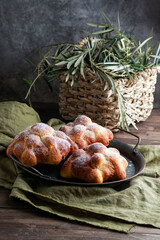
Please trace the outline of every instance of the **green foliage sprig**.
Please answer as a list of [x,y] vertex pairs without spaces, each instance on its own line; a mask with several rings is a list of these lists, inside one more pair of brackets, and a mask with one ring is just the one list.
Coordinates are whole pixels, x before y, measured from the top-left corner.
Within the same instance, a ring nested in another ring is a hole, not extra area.
[[[147,68],[155,66],[159,64],[160,44],[157,43],[151,46],[151,40],[153,36],[153,29],[152,29],[148,38],[141,42],[132,37],[128,37],[123,33],[121,32],[119,18],[118,16],[118,31],[113,25],[106,15],[102,13],[104,23],[102,24],[89,22],[86,24],[99,30],[92,33],[86,32],[87,36],[80,44],[63,44],[53,45],[51,49],[42,57],[36,68],[37,75],[33,81],[29,81],[25,78],[25,82],[29,84],[29,88],[27,93],[26,98],[30,96],[31,90],[38,79],[43,78],[51,89],[50,81],[54,80],[55,74],[60,71],[65,71],[65,79],[66,83],[71,78],[71,88],[78,79],[79,73],[85,80],[85,75],[84,71],[85,67],[90,68],[98,76],[93,81],[100,81],[100,83],[104,82],[104,91],[109,90],[109,96],[117,94],[118,98],[118,104],[120,112],[121,127],[128,129],[125,111],[125,102],[121,94],[116,87],[115,83],[116,79],[127,77],[132,81],[132,75],[138,71],[142,71]],[[153,51],[158,46],[157,51],[155,55],[153,55]]]

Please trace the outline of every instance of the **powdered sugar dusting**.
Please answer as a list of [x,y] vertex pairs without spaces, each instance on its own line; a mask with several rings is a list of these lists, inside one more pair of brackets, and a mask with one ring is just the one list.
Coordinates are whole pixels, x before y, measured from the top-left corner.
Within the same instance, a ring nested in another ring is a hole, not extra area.
[[70,149],[71,144],[67,141],[64,139],[58,138],[60,137],[55,137],[55,144],[56,142],[57,148],[61,151],[59,152],[64,152],[69,149]]
[[90,182],[101,183],[109,178],[118,179],[124,179],[126,176],[126,168],[122,162],[122,158],[118,150],[112,148],[108,148],[103,145],[104,144],[99,143],[95,143],[83,149],[83,152],[79,155],[74,154],[65,162],[64,167],[64,169],[62,165],[62,169],[61,171],[63,177],[63,171],[65,172],[64,176],[73,176],[76,178],[82,179],[88,182]]
[[[45,163],[56,164],[60,162],[61,161],[63,157],[67,156],[68,154],[72,149],[73,142],[71,140],[64,132],[56,131],[51,127],[46,124],[42,123],[38,123],[34,125],[29,127],[25,130],[17,135],[13,141],[8,148],[8,150],[7,155],[11,154],[15,155],[18,159],[24,163],[24,162],[29,165],[34,165],[38,163],[36,162]],[[34,154],[34,158],[32,158],[33,156]]]
[[49,135],[54,133],[54,129],[48,125],[43,123],[38,123],[34,125],[30,128],[30,132],[34,134],[40,135],[44,135],[49,134]]
[[109,140],[113,139],[113,135],[111,131],[97,124],[92,122],[91,119],[84,115],[79,115],[72,124],[70,123],[62,127],[61,130],[63,131],[77,144],[79,148],[83,148],[93,143],[98,142],[103,143],[106,147],[109,143]]
[[82,125],[87,126],[92,123],[92,120],[88,117],[84,115],[80,115],[74,120],[73,125],[75,126],[76,125],[80,125],[78,124]]

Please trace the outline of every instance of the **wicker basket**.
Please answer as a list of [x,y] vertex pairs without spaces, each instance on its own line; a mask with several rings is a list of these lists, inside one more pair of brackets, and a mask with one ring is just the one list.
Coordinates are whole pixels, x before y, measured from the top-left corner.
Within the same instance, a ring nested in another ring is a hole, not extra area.
[[[97,81],[93,83],[90,83],[97,77],[90,69],[86,68],[85,71],[86,80],[80,75],[76,86],[76,82],[72,88],[70,85],[70,79],[66,84],[64,72],[59,77],[60,81],[59,104],[59,108],[61,116],[66,120],[72,121],[80,114],[84,114],[91,118],[94,121],[103,126],[105,126],[111,129],[115,127],[120,125],[120,114],[118,106],[118,96],[109,96],[109,91],[104,91],[104,85]],[[133,81],[131,81],[127,78],[123,78],[116,80],[116,85],[119,90],[123,96],[125,100],[125,112],[132,117],[131,118],[127,117],[128,125],[133,124],[140,121],[145,121],[149,116],[153,108],[153,103],[154,99],[153,95],[157,78],[157,72],[158,72],[156,68],[151,68],[141,72],[139,72],[133,75]]]

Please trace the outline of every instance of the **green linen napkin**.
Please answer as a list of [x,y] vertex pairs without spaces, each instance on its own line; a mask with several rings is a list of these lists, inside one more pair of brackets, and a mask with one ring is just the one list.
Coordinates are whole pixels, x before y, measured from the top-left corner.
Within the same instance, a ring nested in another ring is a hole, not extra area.
[[[26,201],[35,207],[43,211],[49,212],[68,219],[87,223],[93,225],[117,231],[128,232],[136,224],[150,225],[155,227],[160,228],[160,204],[158,200],[160,197],[160,146],[140,146],[139,150],[144,156],[146,160],[146,168],[139,176],[126,183],[113,188],[107,187],[97,187],[71,186],[53,183],[41,180],[37,182],[35,178],[25,173],[14,164],[12,160],[7,157],[5,153],[6,148],[16,134],[30,125],[40,121],[38,114],[31,108],[25,104],[14,102],[6,102],[4,103],[0,103],[0,186],[1,186],[11,189],[10,196]],[[64,123],[56,119],[50,119],[48,124],[57,129]]]

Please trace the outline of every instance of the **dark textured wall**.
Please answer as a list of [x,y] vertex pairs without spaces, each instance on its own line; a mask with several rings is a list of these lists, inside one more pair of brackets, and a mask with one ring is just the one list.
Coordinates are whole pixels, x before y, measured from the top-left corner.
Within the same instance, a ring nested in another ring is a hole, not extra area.
[[[153,43],[160,40],[160,0],[75,0],[0,0],[0,32],[1,30],[0,44],[0,101],[11,100],[25,101],[24,97],[28,88],[23,81],[24,77],[33,78],[33,70],[25,59],[28,58],[37,63],[39,58],[39,48],[46,45],[65,42],[75,43],[85,36],[83,30],[89,29],[85,23],[88,21],[97,22],[102,21],[101,14],[103,10],[116,25],[117,23],[117,13],[119,12],[122,30],[127,34],[130,34],[142,41],[148,37],[152,26],[154,29],[154,38]],[[58,81],[53,81],[54,90],[51,94],[44,82],[37,84],[37,90],[35,94],[33,94],[33,101],[38,102],[57,102],[58,92]],[[159,97],[160,87],[160,76],[156,85],[156,86],[154,107],[160,107],[160,101]]]

